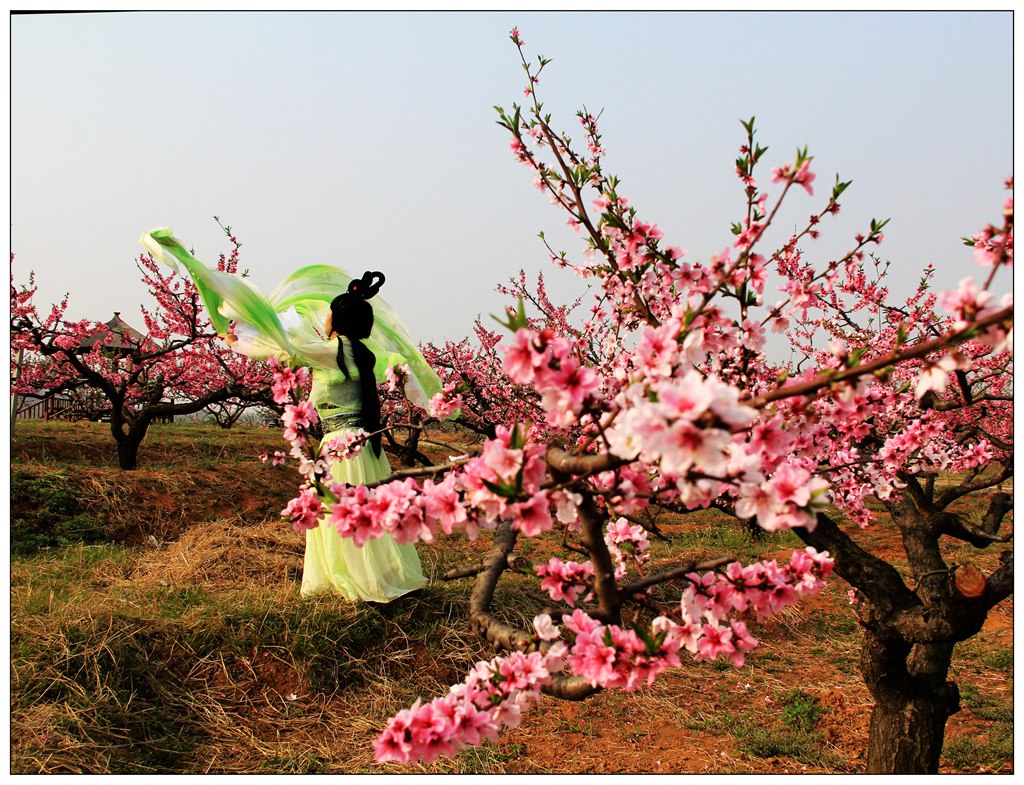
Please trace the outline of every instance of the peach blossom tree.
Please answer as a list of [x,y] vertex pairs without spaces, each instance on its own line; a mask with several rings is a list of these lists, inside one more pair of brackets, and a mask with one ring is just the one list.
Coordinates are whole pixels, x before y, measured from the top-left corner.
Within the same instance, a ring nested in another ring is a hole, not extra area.
[[[603,167],[604,149],[595,116],[580,111],[581,146],[556,129],[536,95],[540,75],[550,60],[528,61],[517,29],[511,32],[526,74],[525,103],[497,113],[515,156],[582,238],[581,259],[547,248],[554,263],[571,268],[598,292],[592,309],[578,327],[538,289],[513,278],[506,336],[477,326],[478,345],[462,342],[428,350],[447,384],[424,416],[459,416],[486,439],[481,449],[437,465],[403,469],[371,486],[342,486],[329,481],[329,461],[361,449],[360,438],[319,446],[308,436],[317,414],[298,394],[303,371],[278,367],[274,389],[305,484],[283,514],[299,530],[327,524],[358,543],[387,534],[399,541],[433,543],[458,528],[474,539],[487,532],[492,546],[483,561],[444,577],[476,577],[468,611],[470,625],[497,649],[495,659],[478,663],[449,692],[398,712],[373,744],[378,761],[432,760],[515,727],[544,694],[578,701],[602,689],[636,690],[688,656],[703,662],[723,657],[737,667],[757,644],[755,624],[819,589],[833,571],[856,588],[856,611],[865,631],[863,676],[877,702],[872,719],[869,771],[934,772],[955,690],[946,681],[953,644],[976,633],[988,610],[1012,591],[1012,552],[988,577],[970,565],[946,565],[937,546],[943,536],[985,545],[1007,541],[999,532],[1008,504],[996,493],[981,524],[972,524],[950,508],[958,498],[996,486],[1012,472],[1010,349],[1012,301],[989,291],[997,270],[1012,263],[1012,202],[1006,204],[1003,220],[970,239],[978,259],[992,267],[986,281],[932,296],[925,286],[897,308],[871,269],[886,221],[873,220],[836,259],[817,260],[811,246],[850,183],[836,179],[819,205],[779,249],[764,249],[764,235],[800,191],[813,198],[817,179],[807,148],[769,172],[770,185],[760,183],[764,153],[751,118],[736,163],[744,207],[719,253],[694,262],[639,213]],[[652,567],[646,511],[655,507],[684,512],[715,507],[769,531],[791,530],[807,543],[787,560],[743,564],[727,559]],[[857,544],[838,521],[839,509],[856,525],[870,524],[866,497],[885,502],[904,538],[913,574],[910,585],[891,564]],[[510,569],[534,574],[553,603],[517,625],[497,617],[490,608],[498,582]],[[550,533],[559,535],[567,556],[533,566],[516,553],[517,540]],[[807,359],[795,367],[768,358],[768,333],[785,336]],[[667,604],[654,589],[675,582],[683,587]],[[769,275],[780,278],[781,299],[767,299]],[[936,482],[940,470],[956,476],[951,488]]]
[[[146,330],[146,336],[117,335],[102,322],[67,319],[68,298],[41,311],[33,299],[37,290],[33,274],[27,286],[16,286],[13,271],[11,281],[12,381],[12,392],[52,396],[60,394],[78,396],[95,416],[108,415],[120,468],[128,470],[138,467],[138,451],[151,424],[159,417],[192,414],[218,404],[241,408],[251,405],[274,406],[269,390],[272,379],[266,367],[228,350],[213,331],[193,284],[172,273],[165,273],[151,257],[141,255],[136,264],[156,304],[154,309],[141,308]],[[219,268],[232,273],[237,271],[240,245],[225,226],[233,251],[220,257]]]

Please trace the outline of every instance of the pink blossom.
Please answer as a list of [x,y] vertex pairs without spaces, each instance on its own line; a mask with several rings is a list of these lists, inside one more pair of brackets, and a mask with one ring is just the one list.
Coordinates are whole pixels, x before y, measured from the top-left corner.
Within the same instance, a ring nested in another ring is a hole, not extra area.
[[540,364],[532,345],[533,333],[526,329],[519,329],[516,333],[511,344],[505,347],[505,354],[504,369],[514,381],[523,384],[532,383],[536,367]]
[[550,512],[550,506],[546,494],[540,493],[533,497],[527,502],[518,503],[509,507],[509,514],[513,519],[513,528],[518,530],[527,536],[535,536],[552,528],[553,522]]
[[448,474],[441,483],[435,484],[432,480],[428,479],[424,482],[422,491],[425,502],[425,512],[428,522],[434,525],[440,525],[445,534],[451,534],[455,526],[464,524],[467,519],[467,512],[460,500],[456,485],[456,478],[455,474]]
[[922,370],[915,387],[915,397],[920,401],[929,390],[934,390],[940,394],[945,392],[948,382],[948,373],[960,367],[955,355],[946,355],[933,363],[923,363]]
[[522,449],[510,449],[506,444],[499,440],[490,440],[485,445],[481,460],[492,470],[496,478],[507,481],[514,477],[523,465],[524,456]]
[[362,450],[368,435],[364,430],[351,430],[323,442],[320,447],[321,455],[337,460],[343,460],[357,456]]
[[556,640],[559,636],[559,628],[552,623],[551,617],[547,614],[542,614],[535,617],[533,621],[533,625],[538,637],[542,640]]
[[604,539],[610,553],[620,569],[624,571],[629,563],[640,565],[649,560],[650,556],[648,550],[650,545],[647,533],[640,525],[632,525],[624,518],[620,518],[613,522],[609,522]]
[[697,644],[697,655],[695,659],[699,662],[712,660],[723,654],[730,656],[735,653],[735,649],[731,642],[732,636],[732,628],[719,626],[717,622],[702,625],[701,636]]
[[304,438],[306,430],[311,425],[318,421],[318,416],[315,408],[307,399],[297,403],[286,405],[282,421],[285,427],[284,432],[285,438],[292,442]]
[[294,528],[299,531],[315,528],[319,525],[319,519],[322,513],[322,503],[313,488],[307,487],[302,490],[299,496],[289,501],[287,506],[282,512],[282,517],[291,522]]
[[803,468],[791,463],[784,463],[778,468],[768,484],[769,488],[773,491],[776,499],[780,502],[791,502],[798,507],[807,506],[810,500],[810,491],[807,485],[811,477],[810,472]]
[[670,419],[681,418],[693,422],[711,406],[714,400],[714,391],[706,385],[703,378],[695,371],[689,371],[682,379],[659,385],[656,389],[662,412]]
[[810,160],[805,160],[793,177],[793,182],[804,187],[809,195],[813,195],[813,190],[811,184],[817,176],[809,170],[809,166]]
[[546,565],[534,565],[535,574],[542,578],[541,589],[546,590],[553,601],[563,601],[570,605],[574,605],[581,593],[589,592],[593,574],[593,566],[589,563],[564,562],[556,557],[551,557]]

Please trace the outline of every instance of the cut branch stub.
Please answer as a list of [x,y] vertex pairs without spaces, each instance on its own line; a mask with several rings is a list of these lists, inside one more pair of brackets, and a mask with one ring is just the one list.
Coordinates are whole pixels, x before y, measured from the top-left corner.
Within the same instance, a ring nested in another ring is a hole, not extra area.
[[986,581],[984,576],[978,568],[972,565],[966,565],[957,569],[955,576],[955,584],[958,591],[966,597],[973,598],[981,596],[984,592],[986,587]]

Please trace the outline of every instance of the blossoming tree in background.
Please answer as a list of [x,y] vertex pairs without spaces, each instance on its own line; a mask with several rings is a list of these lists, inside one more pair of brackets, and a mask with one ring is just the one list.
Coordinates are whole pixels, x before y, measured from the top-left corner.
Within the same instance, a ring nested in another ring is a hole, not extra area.
[[[541,397],[533,387],[513,381],[504,368],[504,348],[500,345],[507,332],[486,327],[478,316],[473,329],[475,343],[468,338],[425,347],[425,356],[440,376],[445,389],[436,397],[430,415],[443,419],[456,415],[455,422],[475,433],[494,438],[498,424],[510,428],[521,422],[533,422],[544,428],[546,423]],[[609,322],[592,318],[600,313],[600,304],[593,305],[590,318],[578,326],[573,323],[584,298],[560,306],[550,299],[543,274],[539,274],[534,288],[529,287],[525,273],[521,271],[506,284],[497,287],[498,292],[521,304],[520,309],[510,307],[506,318],[519,320],[534,331],[543,331],[563,337],[573,345],[573,350],[590,365],[601,365],[604,360],[602,353],[611,326]],[[539,315],[529,316],[524,305]],[[563,427],[556,435],[567,436]]]
[[[939,550],[942,535],[979,543],[999,542],[1006,497],[995,496],[985,520],[974,526],[949,508],[966,493],[983,491],[1009,476],[1008,368],[1012,304],[987,293],[996,270],[1012,260],[1012,206],[1001,228],[989,227],[971,241],[993,270],[981,288],[967,281],[937,302],[923,289],[898,309],[865,270],[886,223],[874,221],[838,259],[811,263],[807,248],[849,184],[836,180],[823,204],[779,250],[764,250],[762,239],[795,187],[813,196],[816,177],[806,148],[770,174],[776,189],[758,184],[763,154],[751,119],[736,164],[746,203],[727,246],[705,263],[690,261],[637,213],[602,166],[603,148],[594,116],[580,112],[585,154],[554,128],[535,94],[544,58],[533,65],[524,58],[527,105],[498,113],[515,154],[584,239],[583,262],[552,251],[552,259],[593,283],[598,295],[588,324],[577,330],[538,288],[535,320],[513,307],[506,341],[477,325],[480,348],[455,343],[433,354],[449,382],[430,406],[435,417],[464,410],[467,425],[488,437],[479,453],[452,458],[441,466],[404,469],[378,484],[350,487],[329,482],[328,461],[360,449],[359,440],[315,447],[307,436],[317,414],[296,396],[296,371],[279,368],[275,394],[287,404],[286,432],[307,484],[284,513],[297,529],[330,524],[359,543],[386,533],[400,542],[430,542],[459,528],[473,539],[488,530],[494,544],[484,561],[445,577],[476,576],[469,609],[470,624],[499,651],[496,659],[476,665],[448,694],[400,711],[374,744],[380,761],[431,760],[514,727],[542,693],[578,700],[605,688],[634,690],[680,662],[683,651],[701,661],[724,657],[738,667],[757,642],[749,626],[819,589],[833,568],[857,589],[857,610],[865,629],[864,678],[876,699],[868,766],[871,771],[935,771],[951,692],[945,681],[953,644],[977,632],[987,610],[1012,591],[1012,555],[991,575],[946,565]],[[784,562],[677,564],[651,568],[644,512],[654,507],[687,512],[715,506],[770,531],[791,529],[809,545]],[[885,501],[904,537],[914,576],[912,590],[892,565],[865,549],[836,522],[830,503],[866,524],[869,495]],[[553,604],[518,625],[499,619],[490,610],[496,586],[509,568],[534,572]],[[531,566],[515,553],[517,539],[558,532],[567,556]],[[806,371],[770,361],[765,352],[767,331],[783,332],[808,358]],[[770,271],[781,277],[782,299],[768,305],[765,290]],[[665,583],[682,582],[682,593],[666,601]],[[530,298],[522,278],[510,291],[522,300]],[[938,471],[960,473],[947,486]]]
[[[269,390],[272,379],[266,366],[230,351],[212,330],[193,284],[165,271],[150,257],[141,256],[137,262],[143,281],[156,301],[155,310],[142,309],[147,335],[137,338],[130,335],[117,335],[118,351],[109,350],[116,337],[106,325],[88,320],[72,321],[65,319],[68,298],[41,313],[34,301],[36,288],[32,277],[28,287],[16,287],[12,271],[11,288],[12,379],[18,379],[11,392],[46,395],[87,393],[95,415],[108,414],[121,469],[136,469],[139,449],[151,424],[160,417],[192,414],[221,403],[235,410],[251,405],[274,406]],[[234,249],[219,259],[219,269],[237,272],[239,244],[225,227]],[[82,343],[99,336],[85,352]],[[17,353],[21,352],[21,361],[15,369]]]

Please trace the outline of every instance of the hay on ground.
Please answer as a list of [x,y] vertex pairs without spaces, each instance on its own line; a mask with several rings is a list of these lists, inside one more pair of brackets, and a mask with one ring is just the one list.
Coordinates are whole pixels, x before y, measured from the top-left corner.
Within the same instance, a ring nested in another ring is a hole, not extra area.
[[142,585],[200,585],[208,589],[222,590],[250,588],[254,586],[278,586],[301,578],[304,541],[302,536],[284,523],[274,521],[248,526],[224,520],[193,525],[177,541],[166,544],[142,559],[131,580]]

